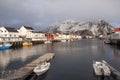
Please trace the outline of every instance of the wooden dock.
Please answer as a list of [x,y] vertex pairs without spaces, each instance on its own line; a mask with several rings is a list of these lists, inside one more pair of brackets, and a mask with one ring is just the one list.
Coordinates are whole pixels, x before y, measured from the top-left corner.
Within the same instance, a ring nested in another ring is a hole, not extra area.
[[23,67],[21,67],[21,68],[17,70],[13,73],[3,78],[2,80],[23,80],[27,78],[33,71],[34,67],[35,67],[41,62],[47,61],[51,60],[54,56],[54,53],[47,53],[41,56],[35,60],[31,62]]

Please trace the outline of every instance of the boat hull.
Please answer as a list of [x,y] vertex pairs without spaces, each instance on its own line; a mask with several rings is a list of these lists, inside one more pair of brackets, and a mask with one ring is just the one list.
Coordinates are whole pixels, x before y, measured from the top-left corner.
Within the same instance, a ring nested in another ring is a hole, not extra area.
[[39,76],[44,74],[49,70],[47,69],[45,70],[40,72],[36,72],[36,75]]
[[95,61],[94,63],[93,61],[93,66],[94,72],[96,76],[101,76],[102,75],[102,71],[101,73],[100,68],[96,67]]
[[13,46],[10,44],[8,45],[0,45],[0,50],[4,50],[9,49]]
[[53,43],[49,40],[48,40],[44,42],[46,44]]
[[61,40],[61,42],[66,42],[68,40]]
[[40,68],[38,64],[38,66],[34,68],[34,71],[38,77],[39,76],[42,75],[48,71],[50,67],[50,63],[47,63],[47,66],[44,68]]
[[25,42],[21,44],[24,46],[22,47],[27,46],[32,46],[32,43]]
[[103,43],[110,44],[111,43],[109,39],[107,39],[103,41],[105,42]]
[[97,62],[93,62],[93,67],[94,71],[97,76],[110,76],[111,72],[108,66],[102,62],[101,62],[95,61]]

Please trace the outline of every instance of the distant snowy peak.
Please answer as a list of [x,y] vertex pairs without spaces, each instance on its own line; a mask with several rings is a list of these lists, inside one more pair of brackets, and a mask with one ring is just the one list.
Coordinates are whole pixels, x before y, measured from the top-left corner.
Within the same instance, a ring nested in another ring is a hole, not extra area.
[[47,32],[58,33],[56,32],[67,33],[72,33],[70,32],[74,33],[78,33],[82,35],[84,35],[86,31],[86,34],[88,31],[88,35],[87,33],[88,36],[90,32],[90,35],[94,35],[97,36],[98,35],[111,33],[115,30],[114,29],[110,24],[103,20],[101,20],[98,22],[89,22],[91,21],[87,22],[78,22],[71,20],[66,20],[68,21],[64,21],[63,23],[57,25],[51,26],[46,29]]

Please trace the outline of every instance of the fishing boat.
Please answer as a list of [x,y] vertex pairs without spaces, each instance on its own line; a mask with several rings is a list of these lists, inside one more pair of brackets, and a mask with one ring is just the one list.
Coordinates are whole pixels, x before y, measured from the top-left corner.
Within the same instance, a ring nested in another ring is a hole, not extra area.
[[3,50],[11,48],[12,44],[4,42],[1,42],[0,45],[0,50]]
[[97,76],[110,76],[111,72],[109,67],[105,64],[103,62],[97,61],[93,61],[93,67],[94,71]]
[[35,72],[37,76],[39,76],[43,74],[49,70],[50,66],[50,62],[44,62],[42,63],[41,63],[35,67],[33,71]]
[[32,42],[24,42],[22,43],[23,47],[26,46],[32,46]]

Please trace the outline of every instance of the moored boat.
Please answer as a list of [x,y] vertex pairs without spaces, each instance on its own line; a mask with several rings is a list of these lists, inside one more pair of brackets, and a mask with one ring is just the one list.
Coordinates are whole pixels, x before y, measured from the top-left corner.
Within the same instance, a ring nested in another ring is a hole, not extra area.
[[105,39],[104,42],[104,43],[109,44],[111,43],[109,39]]
[[44,43],[46,44],[51,43],[53,43],[49,40],[46,40]]
[[93,67],[94,71],[97,76],[110,76],[111,72],[109,67],[105,64],[103,62],[97,61],[93,61]]
[[3,50],[11,48],[12,44],[3,42],[1,43],[0,44],[0,50]]
[[65,40],[61,40],[61,42],[66,42],[68,40],[63,39]]
[[43,74],[49,70],[50,66],[50,62],[44,62],[42,63],[41,63],[35,67],[33,71],[35,72],[37,76],[39,76]]
[[22,45],[25,46],[32,46],[32,42],[23,42]]

